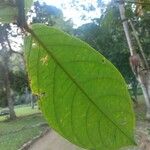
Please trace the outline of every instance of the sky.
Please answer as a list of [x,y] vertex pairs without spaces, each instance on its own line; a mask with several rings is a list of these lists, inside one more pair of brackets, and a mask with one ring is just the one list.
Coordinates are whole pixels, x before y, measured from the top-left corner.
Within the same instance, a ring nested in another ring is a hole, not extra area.
[[[101,15],[100,8],[97,7],[97,3],[95,2],[98,0],[79,0],[81,6],[82,5],[88,6],[92,4],[96,9],[93,11],[88,12],[83,10],[81,7],[76,7],[76,8],[71,7],[71,6],[70,2],[74,0],[62,0],[64,1],[60,0],[41,0],[43,1],[50,5],[56,6],[56,7],[61,9],[63,12],[63,14],[66,20],[71,18],[76,27],[80,26],[85,23],[91,22],[91,18],[95,18],[100,16]],[[81,19],[81,16],[86,16],[86,20]],[[109,3],[107,2],[111,0],[104,0],[105,3]]]

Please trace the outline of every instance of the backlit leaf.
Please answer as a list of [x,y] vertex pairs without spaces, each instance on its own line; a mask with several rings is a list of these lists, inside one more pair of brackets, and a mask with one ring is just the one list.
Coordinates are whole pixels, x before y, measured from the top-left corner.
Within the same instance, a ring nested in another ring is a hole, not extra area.
[[40,106],[43,113],[52,128],[56,130],[60,134],[71,142],[86,149],[97,150],[116,150],[124,146],[133,145],[134,143],[133,131],[134,127],[134,116],[130,99],[125,82],[118,70],[106,59],[100,54],[88,45],[80,40],[54,28],[49,27],[37,24],[32,26],[33,33],[32,34],[34,38],[30,36],[25,39],[25,54],[27,63],[27,67],[31,84],[31,87],[34,93],[38,95],[40,99]]

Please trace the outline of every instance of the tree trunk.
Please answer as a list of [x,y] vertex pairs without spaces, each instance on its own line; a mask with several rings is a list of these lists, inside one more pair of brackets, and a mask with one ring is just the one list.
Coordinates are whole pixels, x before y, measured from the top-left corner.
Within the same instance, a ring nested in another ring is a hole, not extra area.
[[8,62],[9,61],[5,60],[5,83],[6,93],[6,97],[8,102],[8,106],[10,115],[10,119],[12,120],[16,119],[16,115],[14,109],[14,104],[11,94],[10,82],[9,77],[9,75]]
[[[123,23],[123,26],[126,37],[130,52],[131,56],[132,57],[137,58],[133,60],[135,61],[136,60],[135,64],[131,64],[131,66],[132,70],[141,86],[145,100],[147,110],[146,114],[146,118],[149,119],[150,119],[150,72],[148,67],[147,69],[147,63],[148,65],[147,61],[146,64],[143,65],[142,61],[143,63],[144,61],[144,64],[146,60],[143,61],[140,57],[136,52],[134,49],[131,39],[129,31],[128,21],[125,16],[124,0],[120,0],[119,8],[121,19]],[[132,66],[135,65],[137,66]]]
[[133,79],[132,78],[133,81],[131,83],[133,95],[133,98],[132,98],[136,105],[137,103],[138,105],[138,96],[137,98],[138,90],[138,84],[137,80]]
[[30,94],[31,106],[32,109],[34,109],[34,97],[31,92]]
[[141,86],[145,100],[146,106],[147,107],[146,118],[150,120],[150,71],[148,70],[144,70],[146,71],[142,71],[139,75],[138,80],[141,84]]

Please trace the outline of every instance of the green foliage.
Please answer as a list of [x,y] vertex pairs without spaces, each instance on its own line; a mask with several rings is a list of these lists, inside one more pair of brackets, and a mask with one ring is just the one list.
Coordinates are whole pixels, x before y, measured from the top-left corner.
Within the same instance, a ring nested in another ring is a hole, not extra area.
[[40,106],[46,119],[47,119],[52,128],[53,128],[60,134],[73,143],[84,148],[98,150],[115,150],[120,148],[120,147],[134,144],[133,130],[134,126],[134,116],[129,95],[124,81],[121,75],[113,65],[100,54],[97,52],[87,44],[76,38],[70,36],[65,33],[54,28],[52,28],[42,25],[36,24],[32,26],[32,33],[34,40],[30,35],[25,41],[25,52],[29,77],[31,81],[31,87],[34,93],[38,95],[40,99]]
[[134,83],[136,80],[130,66],[129,62],[129,58],[130,54],[128,48],[122,24],[120,20],[120,16],[118,7],[115,2],[111,2],[106,8],[105,11],[99,19],[97,17],[95,20],[96,22],[91,23],[83,25],[76,30],[76,36],[80,38],[91,45],[91,46],[99,51],[108,59],[114,64],[121,73],[125,79],[128,84],[130,84],[134,79]]
[[72,33],[73,31],[73,23],[71,19],[64,21],[64,19],[63,15],[62,10],[58,9],[57,7],[45,4],[46,3],[40,4],[39,1],[37,1],[34,3],[34,7],[36,16],[34,17],[33,18],[33,23],[41,23],[45,24],[49,26],[54,26],[59,29],[60,29],[68,33]]
[[29,13],[29,9],[30,11],[32,4],[33,6],[33,0],[24,0],[25,4],[25,11],[26,15],[28,11]]
[[[15,99],[16,102],[16,96],[19,95],[17,96],[24,94],[25,88],[28,87],[28,81],[27,76],[24,71],[25,70],[21,70],[18,66],[22,63],[18,61],[20,60],[19,59],[17,56],[18,60],[17,58],[18,63],[16,65],[14,61],[9,59],[10,63],[9,61],[9,70],[8,74],[9,76],[11,91],[12,89],[13,93],[11,95],[13,99]],[[3,61],[0,61],[0,106],[3,107],[7,107],[8,105],[8,103],[6,95],[6,85],[5,72],[5,68],[6,66],[4,64],[4,56],[1,56],[0,54],[0,59],[3,58]],[[6,52],[6,56],[10,57],[8,51],[2,49],[1,51]],[[18,103],[21,103],[21,99],[17,99],[19,100]]]
[[14,21],[16,16],[18,15],[18,12],[17,7],[13,7],[8,5],[9,6],[5,5],[1,5],[0,3],[0,22],[5,23],[10,23]]
[[54,6],[48,5],[44,3],[45,4],[40,4],[39,1],[37,1],[34,3],[34,7],[36,15],[37,16],[33,17],[33,23],[41,23],[46,24],[51,26],[55,25],[56,21],[56,20],[61,19],[62,21],[63,15],[62,11]]
[[[0,3],[0,22],[3,23],[11,23],[15,21],[16,21],[16,20],[18,16],[18,9],[17,2],[13,0],[1,0]],[[25,7],[24,10],[25,8],[25,13],[27,13],[30,9],[33,3],[33,0],[24,0]]]
[[28,87],[28,82],[27,75],[24,73],[26,72],[18,71],[17,72],[13,73],[15,72],[10,72],[9,75],[10,76],[11,88],[20,95],[24,93],[26,87]]
[[[150,9],[150,0],[139,0],[140,3],[141,1],[141,5],[137,5],[140,6],[142,6],[142,9],[146,12],[144,13],[149,13]],[[142,5],[142,3],[143,3],[143,4]]]

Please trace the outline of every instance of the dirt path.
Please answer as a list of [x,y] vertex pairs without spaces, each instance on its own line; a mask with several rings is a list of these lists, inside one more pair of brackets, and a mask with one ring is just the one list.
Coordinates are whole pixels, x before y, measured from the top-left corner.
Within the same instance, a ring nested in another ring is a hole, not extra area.
[[73,145],[63,138],[61,137],[55,132],[51,130],[52,131],[50,131],[43,137],[35,142],[28,150],[84,150]]
[[[60,136],[55,132],[51,130],[43,137],[38,140],[32,145],[31,146],[28,150],[85,150],[80,148],[79,148],[74,145],[73,145],[69,142]],[[148,122],[138,122],[136,132],[136,136],[138,143],[139,146],[137,147],[124,149],[127,150],[150,150],[150,141],[148,139],[150,136],[148,132],[150,129],[150,123]]]

